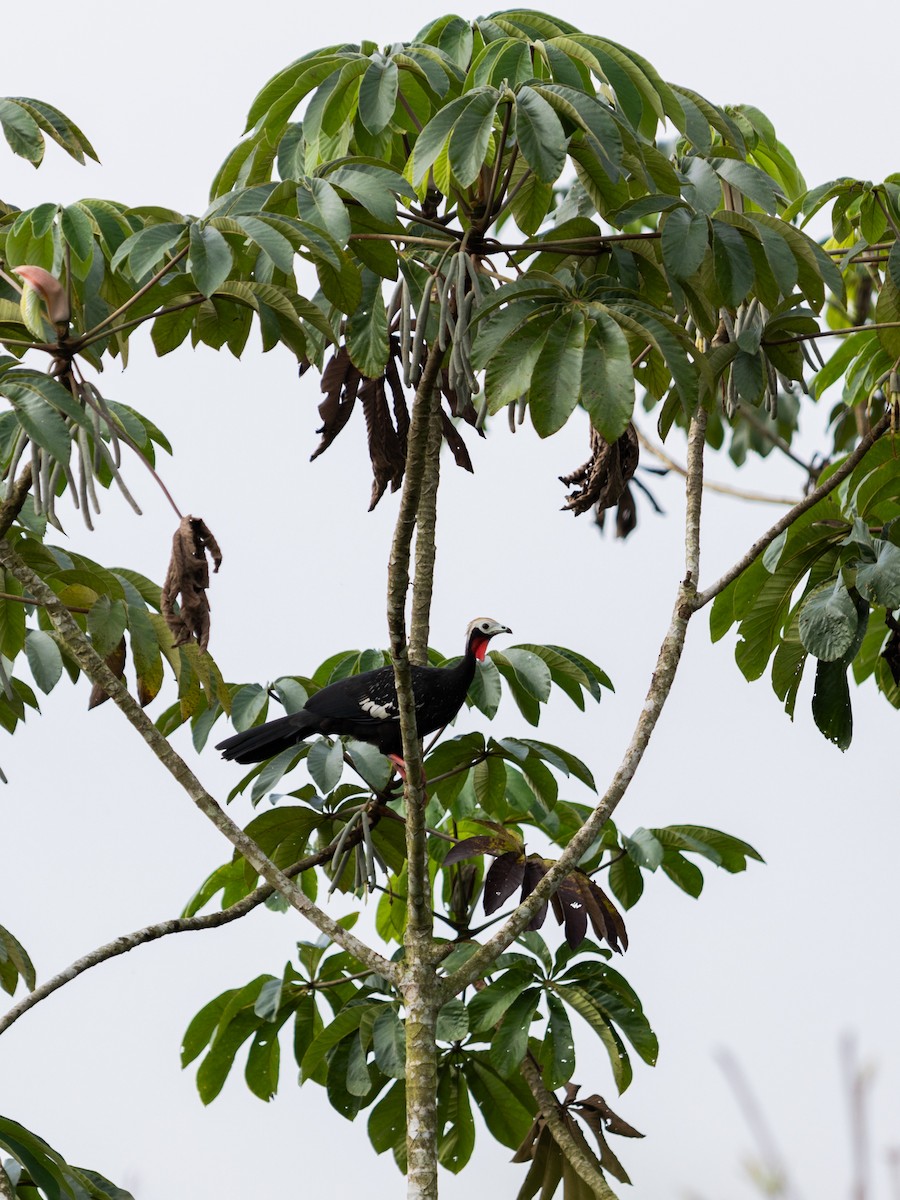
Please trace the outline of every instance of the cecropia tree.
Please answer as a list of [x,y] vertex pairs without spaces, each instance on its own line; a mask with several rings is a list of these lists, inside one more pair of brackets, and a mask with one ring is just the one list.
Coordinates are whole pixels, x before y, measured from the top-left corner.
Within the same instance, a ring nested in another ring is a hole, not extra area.
[[[672,688],[690,621],[709,606],[714,639],[738,625],[737,665],[749,680],[770,670],[774,691],[792,715],[804,670],[815,670],[812,719],[843,750],[852,740],[850,673],[900,706],[900,472],[894,439],[900,393],[900,185],[841,179],[810,191],[768,119],[753,106],[724,108],[662,78],[639,54],[545,14],[516,10],[469,22],[449,15],[427,24],[409,43],[342,45],[305,53],[266,84],[251,105],[246,134],[222,163],[203,216],[93,199],[3,212],[0,295],[0,453],[6,485],[0,515],[0,721],[10,733],[65,674],[90,680],[92,706],[111,699],[176,782],[230,843],[231,857],[203,881],[182,915],[116,939],[38,986],[25,948],[0,928],[0,984],[27,992],[0,1021],[0,1033],[77,975],[149,940],[235,921],[261,905],[295,910],[324,937],[301,940],[286,969],[229,987],[192,1018],[181,1049],[205,1104],[216,1098],[244,1047],[246,1085],[264,1101],[279,1088],[284,1029],[300,1072],[349,1120],[365,1112],[374,1151],[392,1153],[416,1199],[437,1196],[439,1166],[461,1172],[473,1153],[478,1109],[486,1132],[527,1165],[518,1196],[608,1197],[629,1176],[610,1138],[640,1136],[600,1094],[630,1085],[633,1055],[654,1064],[659,1046],[639,997],[611,960],[629,944],[623,917],[656,871],[694,897],[704,885],[697,859],[735,873],[760,855],[738,837],[691,823],[624,833],[617,814]],[[99,492],[148,467],[165,492],[155,455],[170,446],[152,417],[100,393],[99,373],[145,324],[160,356],[190,341],[241,355],[254,326],[265,349],[284,348],[286,391],[295,365],[321,373],[321,455],[361,409],[371,458],[373,506],[399,491],[387,580],[387,650],[339,650],[307,669],[266,682],[225,680],[206,644],[216,647],[205,590],[222,553],[202,518],[180,513],[170,574],[162,588],[130,568],[109,568],[52,539],[63,512],[96,520]],[[530,423],[543,439],[585,413],[591,430],[586,464],[564,479],[572,512],[614,513],[617,533],[631,534],[646,485],[635,474],[641,449],[684,474],[683,568],[671,582],[673,611],[631,740],[607,781],[568,749],[528,736],[555,690],[583,710],[612,686],[602,667],[562,643],[486,647],[500,623],[473,624],[459,665],[429,647],[439,472],[450,460],[471,471],[468,443],[493,422]],[[714,582],[700,572],[700,529],[706,453],[789,454],[815,400],[843,380],[824,445],[806,465],[806,492]],[[125,1196],[101,1176],[76,1168],[11,1118],[0,1119],[0,1194],[11,1197]],[[270,803],[242,827],[220,807],[167,739],[188,722],[198,751],[231,720],[225,756],[253,766],[227,798]],[[13,149],[37,161],[42,129],[75,155],[92,150],[68,119],[36,101],[2,101],[0,115]],[[321,886],[353,897],[379,893],[371,940],[331,914]],[[572,1015],[607,1051],[609,1072],[582,1071],[574,1049]],[[473,732],[462,700],[491,720],[505,691],[517,705],[513,731]],[[833,234],[821,245],[802,226],[830,204]],[[392,783],[392,758],[406,764],[402,793]],[[455,684],[444,705],[434,682]]]

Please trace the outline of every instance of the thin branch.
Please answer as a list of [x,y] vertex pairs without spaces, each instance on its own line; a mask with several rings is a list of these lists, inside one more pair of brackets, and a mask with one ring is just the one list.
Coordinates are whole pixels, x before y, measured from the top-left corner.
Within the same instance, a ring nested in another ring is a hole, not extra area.
[[889,410],[881,419],[860,441],[856,448],[833,473],[828,479],[812,491],[801,501],[796,504],[753,544],[747,552],[714,584],[696,595],[693,602],[695,610],[702,608],[712,600],[746,569],[781,533],[792,525],[796,519],[837,488],[852,472],[876,442],[890,428],[891,414]]
[[[737,488],[708,480],[704,480],[704,490],[754,502],[791,506],[797,502],[795,497],[781,497]],[[683,477],[687,475],[686,468],[670,457],[661,446],[656,445],[635,426],[638,439],[643,447],[671,470]]]
[[[42,602],[30,596],[18,595],[0,591],[0,599],[7,600],[30,606],[42,606]],[[66,605],[69,613],[88,614],[91,610],[87,608]]]
[[[220,927],[243,918],[276,894],[276,888],[265,883],[227,908],[203,915],[186,918],[173,918],[150,925],[129,934],[121,936],[79,958],[68,967],[26,995],[0,1018],[0,1035],[33,1007],[87,970],[144,944],[176,933],[191,932]],[[329,845],[284,869],[285,876],[292,879],[310,869],[324,865],[333,858],[338,842],[336,837]],[[343,844],[352,847],[362,840],[362,830],[353,830]],[[395,817],[391,810],[379,810],[379,817],[388,813]],[[370,968],[361,974],[367,975],[373,973]]]
[[21,558],[6,541],[0,541],[0,565],[11,572],[44,606],[52,623],[71,654],[88,677],[111,697],[154,754],[196,805],[269,884],[285,897],[287,901],[323,933],[368,966],[394,982],[399,978],[399,968],[362,942],[316,905],[264,854],[260,848],[221,808],[94,649],[65,607],[46,584]]
[[557,1098],[543,1083],[540,1066],[530,1051],[522,1063],[521,1072],[539,1107],[540,1111],[553,1138],[578,1175],[592,1191],[596,1200],[617,1200],[600,1168],[599,1163],[586,1144],[579,1144],[566,1123],[561,1105]]
[[92,333],[81,338],[77,343],[76,352],[80,352],[86,346],[115,334],[137,326],[149,320],[201,304],[205,301],[206,297],[198,295],[182,302],[156,309],[142,316],[134,318],[117,326],[106,329],[98,333]]
[[855,325],[838,329],[821,330],[813,333],[792,335],[787,337],[776,339],[763,339],[760,344],[763,348],[770,345],[784,345],[813,340],[826,337],[842,337],[856,332],[873,331],[900,328],[900,322],[874,322],[861,325]]
[[774,430],[770,426],[752,406],[740,404],[737,411],[753,428],[791,461],[805,472],[810,480],[815,481],[816,470],[812,465],[808,464],[793,451],[789,443]]
[[684,644],[688,624],[693,612],[699,566],[699,543],[703,472],[703,457],[707,413],[700,407],[692,419],[689,433],[686,490],[685,541],[685,575],[678,587],[670,626],[663,640],[647,694],[629,745],[602,799],[536,888],[493,937],[483,944],[467,962],[443,980],[442,997],[446,1000],[481,977],[498,956],[521,934],[537,912],[586,853],[626,792],[640,764],[672,686]]
[[[189,246],[187,245],[179,251],[144,285],[119,307],[80,337],[74,341],[77,350],[95,339],[99,333],[127,311],[151,289],[189,253]],[[108,333],[115,332],[108,329]]]

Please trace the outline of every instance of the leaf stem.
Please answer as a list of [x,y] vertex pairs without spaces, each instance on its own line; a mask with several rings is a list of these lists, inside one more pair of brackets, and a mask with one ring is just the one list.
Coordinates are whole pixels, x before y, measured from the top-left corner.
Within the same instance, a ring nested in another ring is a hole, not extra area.
[[118,308],[104,318],[96,325],[75,340],[75,344],[78,349],[96,339],[96,335],[126,312],[153,287],[187,255],[190,247],[186,245],[180,250],[145,284]]

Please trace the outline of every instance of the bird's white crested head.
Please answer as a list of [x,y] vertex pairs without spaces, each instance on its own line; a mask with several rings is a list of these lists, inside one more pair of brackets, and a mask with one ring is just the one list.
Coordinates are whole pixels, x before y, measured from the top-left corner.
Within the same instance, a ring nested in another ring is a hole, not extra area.
[[466,647],[479,661],[483,661],[487,646],[492,637],[501,633],[513,633],[510,628],[491,618],[479,617],[469,623],[466,635]]

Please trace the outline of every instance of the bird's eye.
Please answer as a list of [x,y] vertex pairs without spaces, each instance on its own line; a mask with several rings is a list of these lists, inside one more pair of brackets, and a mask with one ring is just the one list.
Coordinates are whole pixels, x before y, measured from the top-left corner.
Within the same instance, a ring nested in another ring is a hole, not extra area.
[[482,623],[482,629],[486,632],[489,628],[489,622],[486,621]]

